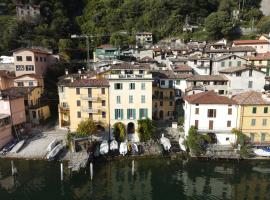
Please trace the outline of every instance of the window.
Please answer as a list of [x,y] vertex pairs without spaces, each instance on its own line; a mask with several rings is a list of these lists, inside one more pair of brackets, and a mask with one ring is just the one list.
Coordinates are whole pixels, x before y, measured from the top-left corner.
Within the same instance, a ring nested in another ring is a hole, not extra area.
[[268,112],[268,107],[264,107],[264,113],[267,114]]
[[241,77],[241,74],[243,73],[239,72],[236,72],[236,77]]
[[47,60],[47,58],[46,57],[43,58],[44,60],[45,63]]
[[267,119],[263,119],[262,122],[262,126],[267,126]]
[[144,119],[148,118],[148,109],[140,109],[139,112],[139,117],[140,119]]
[[225,62],[223,60],[221,63],[221,67],[225,67]]
[[35,120],[36,116],[36,111],[32,111],[32,116]]
[[163,80],[161,80],[161,85],[165,85],[165,81]]
[[24,83],[22,82],[17,82],[17,86],[19,87],[23,87],[24,85]]
[[93,113],[89,113],[88,117],[90,118],[88,119],[93,119]]
[[163,101],[160,101],[160,106],[163,106]]
[[26,61],[32,61],[32,56],[26,56]]
[[259,64],[262,64],[262,61],[260,59]]
[[22,56],[16,56],[16,60],[18,61],[22,61],[22,59],[23,61]]
[[199,114],[199,108],[195,108],[195,114]]
[[25,67],[24,69],[24,65],[16,65],[16,71],[24,71]]
[[145,95],[142,95],[141,98],[141,103],[145,103]]
[[232,108],[228,108],[228,115],[232,115]]
[[122,88],[122,83],[115,83],[114,85],[114,89],[117,90],[121,90]]
[[213,120],[209,120],[209,130],[213,130]]
[[135,83],[130,83],[129,86],[130,91],[131,90],[135,90]]
[[40,62],[43,62],[43,58],[41,56],[40,58]]
[[76,94],[79,95],[80,93],[80,88],[76,88]]
[[230,60],[229,62],[229,67],[233,66],[232,65],[232,62]]
[[231,121],[227,121],[227,127],[231,127]]
[[256,124],[256,119],[252,119],[251,122],[251,126],[255,126]]
[[131,95],[129,95],[129,103],[133,103],[133,96]]
[[29,86],[34,86],[34,85],[33,81],[29,81]]
[[77,105],[78,107],[81,106],[81,101],[79,100],[77,100]]
[[34,71],[34,66],[32,65],[26,65],[25,68],[26,66],[26,71]]
[[249,81],[248,84],[248,88],[252,88],[253,82],[254,81]]
[[139,74],[143,74],[144,72],[144,70],[139,70]]
[[241,61],[237,61],[237,66],[240,67],[241,65]]
[[169,103],[170,106],[173,106],[173,102],[171,100]]
[[123,119],[123,109],[115,109],[115,118],[116,120]]
[[92,101],[88,101],[88,108],[91,109],[92,109]]
[[127,109],[127,119],[136,119],[136,109]]
[[77,118],[81,118],[81,112],[79,110],[77,113]]
[[106,118],[106,112],[102,112],[102,118]]
[[250,141],[253,142],[254,142],[255,134],[254,133],[250,133]]
[[141,90],[145,90],[145,83],[141,83]]
[[101,88],[101,94],[103,94],[104,96],[105,92],[105,88]]
[[118,96],[116,98],[116,103],[119,104],[121,103],[121,98],[122,97]]
[[265,142],[266,133],[261,133],[261,142]]
[[216,109],[208,109],[208,117],[211,118],[215,118],[216,116]]
[[253,70],[251,68],[249,71],[249,76],[252,77],[252,74]]
[[195,120],[195,128],[198,129],[199,125],[199,120]]
[[180,79],[179,81],[178,79],[176,82],[176,85],[180,85],[181,83]]
[[35,57],[35,61],[38,62],[38,57]]
[[252,108],[252,113],[255,114],[256,114],[257,110],[257,108],[255,107]]
[[102,106],[105,107],[106,105],[106,101],[104,100],[102,100]]
[[90,88],[88,88],[88,97],[92,97],[92,89]]

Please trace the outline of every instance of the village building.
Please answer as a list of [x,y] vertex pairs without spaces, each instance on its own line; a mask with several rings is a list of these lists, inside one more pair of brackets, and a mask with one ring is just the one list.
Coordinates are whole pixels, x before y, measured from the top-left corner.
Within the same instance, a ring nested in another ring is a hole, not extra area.
[[40,19],[40,7],[39,5],[23,4],[21,3],[16,5],[16,12],[17,20],[21,21],[25,21],[29,23],[37,23]]
[[250,64],[257,68],[266,73],[266,76],[269,76],[270,74],[270,52],[267,53],[259,54],[258,54],[255,56],[251,56],[247,57],[247,58],[249,62],[249,64]]
[[210,58],[202,56],[196,55],[192,56],[189,56],[188,59],[187,65],[191,67],[193,69],[193,73],[197,75],[210,75],[211,71],[211,62]]
[[238,47],[245,47],[247,46],[254,47],[252,48],[256,49],[257,54],[258,53],[267,53],[269,50],[269,41],[267,40],[235,40],[232,45],[233,47],[237,46]]
[[119,49],[109,44],[104,44],[99,46],[95,49],[95,51],[93,57],[93,61],[96,62],[104,61],[113,60],[117,59],[120,55],[120,53]]
[[140,32],[136,33],[135,39],[136,41],[136,45],[139,47],[150,47],[153,43],[153,34],[150,32]]
[[12,131],[12,127],[10,115],[0,113],[0,149],[13,139]]

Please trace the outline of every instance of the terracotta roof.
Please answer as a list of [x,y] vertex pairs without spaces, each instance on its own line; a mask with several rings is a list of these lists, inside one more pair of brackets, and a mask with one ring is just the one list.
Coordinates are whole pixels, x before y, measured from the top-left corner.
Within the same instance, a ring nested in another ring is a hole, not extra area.
[[242,52],[256,52],[255,48],[254,48],[250,46],[233,46],[235,47],[231,47],[226,49],[209,49],[211,48],[206,49],[206,51],[204,52],[209,53],[227,53]]
[[208,92],[203,92],[196,94],[184,97],[184,100],[192,104],[228,104],[230,105],[235,104],[237,103],[233,100],[225,96],[221,96],[217,95],[214,91],[206,91]]
[[190,56],[189,55],[188,60],[210,60],[210,58],[209,57],[205,57],[197,55],[193,55],[195,56]]
[[174,69],[175,72],[191,71],[192,71],[192,68],[190,66],[186,65],[182,65],[180,66],[175,66]]
[[37,87],[12,87],[1,91],[2,95],[3,98],[6,99],[9,97],[10,99],[14,99],[23,97],[28,94],[36,88],[39,88]]
[[146,56],[141,59],[140,60],[140,61],[149,62],[158,62],[152,58],[148,56]]
[[12,51],[12,52],[23,51],[27,51],[25,50],[37,53],[46,54],[51,55],[52,53],[47,50],[36,48],[25,48],[21,47],[23,48],[19,48]]
[[67,84],[68,87],[109,87],[109,83],[108,80],[101,78],[103,79],[84,79],[74,80],[74,81]]
[[38,79],[43,79],[43,76],[42,75],[34,74],[23,74],[25,75],[21,75],[13,78],[15,79],[27,76]]
[[249,45],[264,44],[268,44],[270,43],[266,40],[236,40],[232,42],[234,43],[232,44],[239,45],[246,45],[251,44]]
[[269,60],[270,58],[270,52],[266,52],[268,53],[257,54],[257,56],[251,56],[247,57],[248,60],[253,61],[254,61]]
[[112,64],[111,69],[115,70],[120,69],[118,70],[123,69],[136,69],[141,70],[139,69],[144,70],[150,70],[150,66],[146,64],[142,64],[134,63],[135,64],[129,63],[120,63],[118,64],[113,65]]
[[176,77],[176,75],[172,72],[174,71],[168,70],[161,70],[159,71],[153,71],[151,72],[153,77],[153,79],[175,79]]
[[214,61],[219,61],[232,57],[237,57],[244,60],[248,60],[245,58],[237,55],[231,54],[227,55],[223,55],[215,58]]
[[[270,101],[266,101],[262,96],[262,93],[260,92],[253,91],[249,91],[233,96],[233,98],[232,99],[236,101],[238,104],[243,105],[261,105],[270,104]],[[268,99],[270,100],[270,98]]]
[[10,74],[11,73],[5,70],[0,70],[0,77],[3,77],[12,79],[14,77]]
[[188,81],[228,81],[228,79],[223,75],[195,75],[190,78],[186,80]]
[[241,66],[239,67],[232,67],[222,70],[218,71],[221,73],[233,73],[246,70],[249,69],[245,66]]
[[178,79],[187,79],[192,77],[194,75],[190,74],[175,74],[175,78]]

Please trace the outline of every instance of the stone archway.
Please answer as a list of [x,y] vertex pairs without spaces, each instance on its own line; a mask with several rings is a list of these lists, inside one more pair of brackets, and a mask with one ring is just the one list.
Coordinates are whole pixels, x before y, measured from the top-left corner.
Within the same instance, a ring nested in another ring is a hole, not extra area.
[[127,128],[127,133],[130,134],[134,134],[135,132],[135,126],[133,122],[129,122],[131,123],[128,123]]

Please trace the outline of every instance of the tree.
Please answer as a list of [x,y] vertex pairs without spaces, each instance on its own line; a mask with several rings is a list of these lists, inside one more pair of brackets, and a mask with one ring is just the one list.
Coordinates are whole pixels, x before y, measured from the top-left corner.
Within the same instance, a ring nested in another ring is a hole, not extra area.
[[124,141],[126,136],[126,132],[125,125],[123,123],[119,122],[115,123],[113,126],[113,130],[114,136],[116,141],[121,142],[123,142]]
[[87,119],[85,120],[80,122],[78,125],[76,132],[81,136],[88,136],[90,135],[91,137],[91,141],[92,139],[92,135],[96,134],[97,132],[97,127],[96,123],[92,120],[91,119]]
[[210,138],[208,135],[198,134],[197,129],[193,126],[191,126],[189,130],[188,135],[185,141],[185,145],[192,151],[190,152],[198,156],[204,153],[206,149],[206,142],[208,142],[209,143],[211,139]]
[[238,148],[238,145],[240,145],[240,150],[238,151],[240,155],[240,156],[245,157],[250,157],[251,155],[252,149],[251,151],[251,146],[247,144],[246,143],[247,139],[248,140],[247,136],[240,131],[241,130],[236,129],[232,129],[232,133],[234,133],[236,135],[237,139],[236,144]]
[[145,142],[151,139],[152,138],[156,128],[154,124],[153,125],[153,121],[148,118],[147,119],[139,120],[138,121],[138,130],[140,141]]
[[215,12],[209,15],[205,20],[205,27],[207,32],[208,32],[210,39],[220,39],[224,37],[227,37],[233,29],[233,24],[228,13],[223,11],[218,11],[220,12]]

